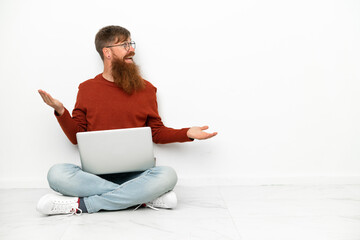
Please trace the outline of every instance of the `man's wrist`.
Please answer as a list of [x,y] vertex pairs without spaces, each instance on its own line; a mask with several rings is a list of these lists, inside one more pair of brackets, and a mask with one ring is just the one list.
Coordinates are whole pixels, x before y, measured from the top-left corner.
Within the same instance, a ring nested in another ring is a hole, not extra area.
[[63,108],[59,110],[55,109],[55,114],[58,116],[62,116],[65,111],[65,109]]
[[186,134],[188,138],[192,141],[194,141],[194,138],[191,137],[191,133],[190,135],[189,132],[191,128],[188,129]]

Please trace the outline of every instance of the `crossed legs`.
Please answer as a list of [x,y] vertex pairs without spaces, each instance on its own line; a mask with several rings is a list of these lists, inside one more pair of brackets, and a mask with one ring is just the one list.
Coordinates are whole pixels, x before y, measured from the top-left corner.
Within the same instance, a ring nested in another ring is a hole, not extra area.
[[99,176],[85,172],[78,166],[73,164],[56,164],[48,171],[48,181],[51,188],[55,191],[67,196],[82,197],[88,212],[91,213],[97,212],[100,210],[121,210],[136,205],[149,202],[157,198],[167,192],[173,189],[177,181],[177,177],[176,173],[171,167],[161,166],[154,167],[143,172],[125,173],[103,175]]

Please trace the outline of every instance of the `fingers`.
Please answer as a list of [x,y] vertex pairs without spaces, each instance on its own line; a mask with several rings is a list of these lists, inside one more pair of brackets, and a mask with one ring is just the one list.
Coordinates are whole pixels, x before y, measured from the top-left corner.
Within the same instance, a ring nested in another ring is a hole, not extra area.
[[42,90],[39,90],[40,95],[45,98],[49,100],[53,99],[52,98],[50,94]]
[[38,90],[39,93],[45,103],[49,105],[52,103],[52,99],[50,95],[46,92],[42,90]]
[[217,132],[209,133],[208,133],[203,130],[206,130],[210,127],[208,126],[205,126],[197,128],[200,130],[200,131],[197,136],[196,139],[201,140],[203,140],[211,138],[217,135],[218,134]]
[[219,133],[215,132],[213,133],[211,133],[211,137],[213,137],[217,135]]
[[202,130],[206,130],[210,127],[208,126],[204,126],[199,128]]
[[40,89],[39,91],[38,89],[38,91],[42,98],[45,103],[50,106],[53,107],[55,106],[55,101],[50,94]]
[[213,137],[217,135],[217,132],[213,132],[215,133],[206,133],[206,134],[203,139],[208,139]]
[[44,91],[40,89],[41,90],[38,90],[39,93],[44,100],[46,99],[46,97],[47,93]]
[[38,90],[38,91],[44,102],[46,102],[47,101],[46,92],[42,90]]

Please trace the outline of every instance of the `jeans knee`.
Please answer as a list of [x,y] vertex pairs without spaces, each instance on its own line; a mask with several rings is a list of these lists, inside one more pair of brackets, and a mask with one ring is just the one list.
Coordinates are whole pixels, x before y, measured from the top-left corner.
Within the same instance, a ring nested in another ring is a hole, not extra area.
[[76,168],[80,168],[78,166],[71,164],[55,164],[57,165],[53,165],[49,170],[47,176],[47,178],[49,185],[53,190],[58,191],[60,191],[56,188],[64,183],[66,183],[69,179],[69,178],[72,174]]
[[177,182],[178,178],[176,173],[174,169],[170,167],[166,166],[162,166],[158,167],[160,172],[164,183],[168,186],[169,190],[173,189],[175,186]]

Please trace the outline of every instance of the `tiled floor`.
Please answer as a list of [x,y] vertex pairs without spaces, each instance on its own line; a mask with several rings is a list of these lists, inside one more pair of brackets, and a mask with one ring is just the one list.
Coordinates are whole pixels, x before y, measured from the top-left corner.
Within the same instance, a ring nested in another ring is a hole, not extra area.
[[156,211],[148,208],[135,211],[130,210],[110,212],[103,212],[78,216],[40,216],[35,209],[37,201],[42,195],[51,191],[47,189],[0,189],[0,239],[53,239],[147,239],[207,239],[283,240],[360,240],[360,185],[322,185],[320,186],[214,186],[198,187],[178,186],[174,189],[178,196],[179,203],[177,209]]

